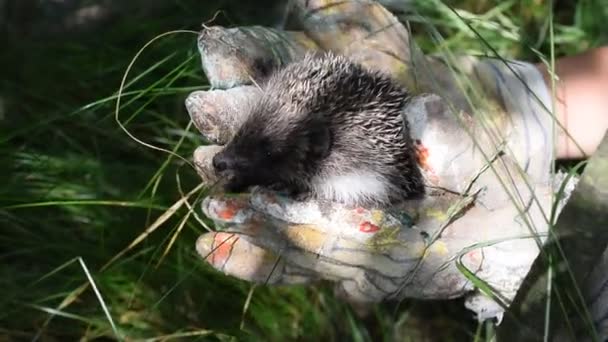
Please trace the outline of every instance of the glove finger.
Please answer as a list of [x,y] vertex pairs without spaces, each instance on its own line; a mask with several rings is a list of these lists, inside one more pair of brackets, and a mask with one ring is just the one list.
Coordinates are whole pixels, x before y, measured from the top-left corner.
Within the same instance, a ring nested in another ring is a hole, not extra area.
[[226,28],[218,26],[203,28],[198,38],[198,47],[201,57],[202,67],[212,87],[222,89],[226,89],[241,85],[251,84],[268,74],[272,70],[304,55],[307,50],[314,50],[318,49],[316,44],[301,32],[291,32],[258,26],[246,27]]
[[324,50],[329,50],[346,55],[371,69],[385,72],[392,75],[397,79],[411,85],[413,81],[410,77],[410,37],[408,31],[398,19],[379,3],[374,1],[314,0],[296,0],[295,5],[295,12],[306,34],[314,40]]
[[256,210],[276,219],[294,224],[305,224],[319,226],[325,232],[329,234],[343,237],[366,243],[372,235],[378,232],[384,227],[398,228],[403,227],[411,227],[414,219],[401,209],[399,211],[372,209],[360,207],[352,208],[346,207],[336,203],[325,203],[314,200],[298,201],[271,191],[256,187],[251,194],[251,207]]
[[283,284],[301,284],[310,282],[316,279],[312,273],[295,266],[291,265],[274,253],[252,244],[237,233],[215,232],[201,235],[196,242],[197,253],[214,268],[228,275],[244,280],[256,283],[262,283],[278,285]]
[[185,101],[186,108],[195,126],[207,140],[214,144],[223,145],[230,140],[238,128],[246,112],[245,108],[256,98],[261,94],[255,86],[242,86],[226,90],[196,91],[190,94]]
[[382,226],[392,226],[411,225],[412,219],[403,214],[400,220],[381,210],[373,210],[362,208],[347,208],[335,203],[320,203],[314,200],[304,201],[298,201],[261,188],[254,188],[250,194],[228,194],[220,193],[209,196],[202,202],[202,211],[211,219],[222,224],[241,224],[256,220],[273,220],[282,226],[313,226],[324,234],[347,237],[365,243],[370,235],[380,230]]
[[202,179],[206,184],[214,184],[217,180],[217,176],[214,171],[212,164],[212,160],[213,156],[221,150],[223,146],[213,145],[208,145],[204,146],[200,146],[194,151],[193,158],[194,164],[197,172]]
[[205,215],[214,221],[219,226],[228,226],[236,224],[243,224],[249,222],[253,218],[255,211],[250,206],[248,194],[241,194],[231,195],[223,193],[220,193],[209,196],[202,201],[201,207]]

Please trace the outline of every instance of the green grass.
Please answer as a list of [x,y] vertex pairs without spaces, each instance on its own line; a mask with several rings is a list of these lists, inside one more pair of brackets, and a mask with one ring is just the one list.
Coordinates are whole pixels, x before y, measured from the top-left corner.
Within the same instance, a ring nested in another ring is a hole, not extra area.
[[[0,129],[0,165],[4,181],[0,191],[0,339],[29,340],[38,335],[44,340],[115,338],[113,323],[122,336],[131,339],[190,334],[187,339],[222,340],[232,336],[240,339],[371,340],[419,340],[420,334],[440,331],[453,340],[483,338],[483,329],[470,320],[460,303],[407,302],[395,316],[392,304],[378,305],[368,319],[359,319],[349,307],[333,297],[330,286],[278,288],[256,287],[247,313],[242,313],[251,285],[222,275],[205,265],[194,252],[194,239],[205,230],[183,206],[140,243],[103,270],[103,266],[126,247],[171,206],[199,183],[196,175],[183,161],[164,152],[148,149],[129,138],[113,120],[115,97],[123,73],[137,50],[156,35],[175,29],[197,29],[219,9],[225,10],[219,22],[228,25],[273,23],[261,8],[245,8],[236,2],[172,1],[160,16],[123,16],[100,31],[76,33],[66,36],[9,37],[0,59],[3,113]],[[188,130],[188,116],[182,103],[189,92],[206,86],[192,34],[175,34],[153,43],[134,65],[122,99],[121,120],[141,140],[188,158],[201,140],[193,127]],[[550,55],[546,2],[538,1],[486,1],[460,0],[448,2],[503,56],[539,61],[538,52]],[[599,1],[558,2],[555,12],[555,49],[557,55],[572,54],[608,42],[608,7]],[[445,45],[454,52],[488,54],[488,50],[453,13],[424,1],[417,1],[417,7],[446,39]],[[416,40],[427,53],[438,50],[420,23],[413,23]],[[184,217],[189,217],[167,255],[162,256]]]

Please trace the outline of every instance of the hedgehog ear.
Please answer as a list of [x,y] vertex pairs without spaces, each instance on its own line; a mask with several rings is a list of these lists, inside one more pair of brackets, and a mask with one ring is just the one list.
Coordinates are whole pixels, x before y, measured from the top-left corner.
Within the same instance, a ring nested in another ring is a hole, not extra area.
[[329,153],[332,142],[332,139],[329,128],[325,125],[319,124],[309,132],[308,137],[310,148],[309,152],[311,157],[315,159],[320,158],[326,157]]

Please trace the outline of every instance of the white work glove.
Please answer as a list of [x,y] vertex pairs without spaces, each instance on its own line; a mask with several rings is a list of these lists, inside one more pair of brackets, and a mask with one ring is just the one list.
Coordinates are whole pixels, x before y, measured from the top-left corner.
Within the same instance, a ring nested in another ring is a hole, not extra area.
[[[247,281],[277,285],[311,283],[323,279],[334,281],[339,293],[350,302],[362,304],[402,298],[445,299],[468,295],[467,306],[476,312],[480,320],[501,316],[538,253],[546,232],[553,188],[549,182],[550,148],[550,118],[544,107],[549,95],[540,74],[532,65],[518,62],[505,66],[501,62],[468,58],[460,59],[461,70],[481,92],[484,103],[474,111],[447,67],[437,58],[415,57],[407,31],[384,7],[373,1],[296,1],[295,9],[304,31],[285,31],[259,27],[208,27],[201,32],[198,42],[204,70],[214,90],[194,92],[187,98],[186,105],[192,119],[205,138],[214,144],[199,147],[193,155],[201,178],[211,185],[216,181],[210,160],[234,134],[248,101],[260,95],[254,83],[258,75],[303,56],[308,50],[329,50],[346,55],[368,67],[390,73],[418,96],[402,111],[410,125],[427,188],[427,196],[387,210],[346,209],[338,205],[329,206],[311,201],[299,202],[262,189],[239,195],[214,194],[203,201],[203,212],[217,223],[217,231],[202,235],[197,242],[197,251],[208,263],[220,271]],[[492,289],[492,297],[482,295],[475,284]],[[514,69],[528,86],[524,86],[509,68]]]

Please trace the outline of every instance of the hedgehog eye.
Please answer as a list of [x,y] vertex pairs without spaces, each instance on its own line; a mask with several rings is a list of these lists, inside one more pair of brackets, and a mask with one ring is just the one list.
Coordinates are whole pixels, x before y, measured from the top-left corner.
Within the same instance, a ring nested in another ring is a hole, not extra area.
[[267,148],[264,149],[265,156],[269,158],[277,155],[281,153],[281,151],[275,148],[273,148],[271,144],[268,144]]
[[267,139],[263,139],[259,142],[258,147],[262,153],[264,155],[267,157],[271,157],[272,155],[272,147],[270,141]]

